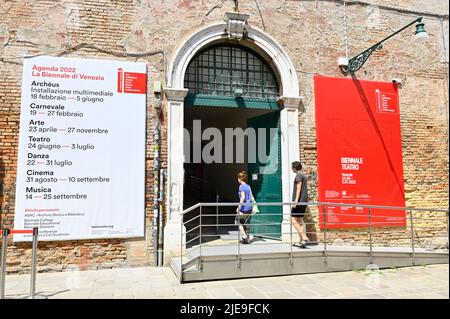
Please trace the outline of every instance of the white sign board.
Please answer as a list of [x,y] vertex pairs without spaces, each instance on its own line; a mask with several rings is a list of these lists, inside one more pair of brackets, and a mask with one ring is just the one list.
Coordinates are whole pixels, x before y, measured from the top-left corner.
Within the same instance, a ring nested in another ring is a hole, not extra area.
[[[138,237],[144,237],[145,162],[146,106],[146,64],[86,59],[71,59],[51,57],[37,57],[24,60],[22,90],[14,229],[29,229],[39,226],[39,240],[60,240]],[[31,235],[16,234],[13,241],[30,241]]]

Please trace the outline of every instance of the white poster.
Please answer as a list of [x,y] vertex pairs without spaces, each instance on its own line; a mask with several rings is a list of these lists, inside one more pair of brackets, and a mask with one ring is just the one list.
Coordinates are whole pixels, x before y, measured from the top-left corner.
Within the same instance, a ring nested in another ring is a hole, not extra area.
[[[39,228],[39,240],[60,240],[138,237],[144,237],[145,162],[146,106],[146,65],[142,63],[85,59],[74,59],[51,57],[38,57],[24,60],[22,89],[14,229],[24,229]],[[16,234],[13,241],[30,241],[32,236]]]

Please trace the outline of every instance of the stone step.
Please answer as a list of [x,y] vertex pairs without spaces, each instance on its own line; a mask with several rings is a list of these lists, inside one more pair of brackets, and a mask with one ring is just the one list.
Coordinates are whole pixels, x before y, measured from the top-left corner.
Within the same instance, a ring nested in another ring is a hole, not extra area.
[[[305,248],[292,247],[290,244],[279,242],[263,240],[256,240],[250,245],[239,245],[227,243],[222,244],[206,245],[201,248],[197,246],[186,251],[186,256],[183,260],[184,269],[182,282],[210,280],[259,277],[316,273],[369,269],[379,269],[397,267],[409,267],[415,265],[427,265],[448,263],[448,251],[440,252],[427,250],[419,248],[412,249],[407,247],[373,247],[373,250],[366,246],[325,246],[321,244]],[[170,264],[176,275],[180,278],[180,269],[179,256],[177,262]]]

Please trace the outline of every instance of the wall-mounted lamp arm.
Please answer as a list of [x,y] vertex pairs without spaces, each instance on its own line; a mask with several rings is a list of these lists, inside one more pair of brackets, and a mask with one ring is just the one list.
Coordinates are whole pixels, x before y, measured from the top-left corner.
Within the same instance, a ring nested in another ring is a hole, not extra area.
[[377,43],[364,51],[353,57],[348,61],[348,64],[347,71],[353,74],[362,67],[372,53],[376,50],[380,50],[382,47],[382,43],[409,27],[415,23],[419,23],[423,20],[421,16],[410,23]]

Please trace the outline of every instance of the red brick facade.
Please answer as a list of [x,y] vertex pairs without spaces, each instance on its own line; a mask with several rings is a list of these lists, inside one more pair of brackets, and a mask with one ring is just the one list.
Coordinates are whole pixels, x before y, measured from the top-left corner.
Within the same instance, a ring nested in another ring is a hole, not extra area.
[[[165,104],[161,109],[155,108],[151,82],[157,80],[165,83],[168,67],[175,50],[194,30],[210,24],[222,22],[224,11],[233,11],[234,1],[227,1],[213,10],[222,1],[208,0],[176,0],[158,1],[104,0],[96,1],[88,0],[44,1],[19,0],[0,2],[0,222],[2,226],[13,226],[22,69],[23,55],[43,54],[55,56],[112,59],[145,62],[148,66],[149,89],[147,101],[148,119],[147,126],[146,235],[143,239],[51,242],[40,244],[39,271],[60,271],[75,264],[82,269],[90,269],[153,264],[152,222],[153,210],[153,132],[159,118],[162,126],[162,166],[167,167],[166,143],[167,137]],[[414,1],[407,0],[397,1],[395,6],[386,0],[349,2],[344,9],[344,1],[270,1],[259,1],[261,16],[253,1],[240,1],[240,11],[250,14],[249,24],[259,28],[275,38],[291,58],[296,68],[306,111],[299,115],[300,131],[300,156],[311,179],[312,200],[317,200],[315,191],[316,155],[313,74],[344,77],[337,64],[338,57],[344,56],[346,41],[350,56],[361,51],[414,19],[417,15],[422,15],[430,38],[426,44],[412,43],[413,28],[398,35],[372,56],[358,74],[361,79],[387,81],[395,77],[403,79],[403,87],[400,91],[400,101],[405,187],[407,206],[448,208],[448,2],[435,0],[423,2],[420,6]],[[26,272],[30,268],[30,244],[11,245],[8,254],[8,272]],[[436,227],[436,234],[443,232],[446,226],[440,222]],[[151,54],[157,50],[166,50],[166,59],[160,54]],[[129,53],[142,53],[137,59]]]

